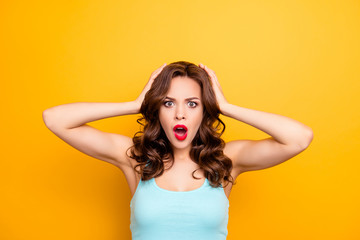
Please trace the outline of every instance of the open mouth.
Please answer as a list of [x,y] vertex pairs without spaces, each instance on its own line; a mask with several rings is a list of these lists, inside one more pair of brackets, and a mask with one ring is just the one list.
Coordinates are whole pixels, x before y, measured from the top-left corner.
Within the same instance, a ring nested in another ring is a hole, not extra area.
[[187,130],[188,130],[186,126],[184,125],[176,125],[173,129],[175,136],[178,140],[184,140],[187,136]]

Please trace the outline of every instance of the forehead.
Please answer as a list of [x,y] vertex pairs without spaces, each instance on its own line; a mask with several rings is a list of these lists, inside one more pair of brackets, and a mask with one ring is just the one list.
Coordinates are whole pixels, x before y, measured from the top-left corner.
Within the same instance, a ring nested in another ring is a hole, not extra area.
[[169,90],[167,94],[167,96],[171,97],[184,98],[193,97],[197,97],[201,99],[201,88],[199,84],[194,80],[188,77],[184,77],[178,76],[171,80],[171,82]]

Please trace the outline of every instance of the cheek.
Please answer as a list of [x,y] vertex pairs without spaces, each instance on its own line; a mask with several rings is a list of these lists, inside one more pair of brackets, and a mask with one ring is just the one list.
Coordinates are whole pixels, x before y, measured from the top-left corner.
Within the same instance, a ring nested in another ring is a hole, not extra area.
[[163,112],[159,112],[159,120],[161,125],[164,130],[167,129],[168,126],[170,121],[169,122],[168,116],[167,114]]
[[200,111],[196,114],[193,115],[197,117],[194,118],[194,121],[195,125],[194,125],[197,129],[197,131],[200,126],[202,122],[204,115],[203,117],[203,113],[204,112]]
[[200,123],[198,124],[200,124],[202,120],[204,116],[203,108],[199,108],[197,114],[196,113],[197,118],[196,116],[197,119]]

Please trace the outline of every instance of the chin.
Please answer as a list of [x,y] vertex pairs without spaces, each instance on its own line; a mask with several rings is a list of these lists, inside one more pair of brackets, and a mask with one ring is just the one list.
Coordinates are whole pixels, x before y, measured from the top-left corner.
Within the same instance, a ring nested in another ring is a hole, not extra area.
[[184,149],[190,147],[192,147],[192,141],[188,139],[186,139],[182,141],[175,140],[173,140],[177,142],[170,141],[170,143],[173,148],[180,149]]

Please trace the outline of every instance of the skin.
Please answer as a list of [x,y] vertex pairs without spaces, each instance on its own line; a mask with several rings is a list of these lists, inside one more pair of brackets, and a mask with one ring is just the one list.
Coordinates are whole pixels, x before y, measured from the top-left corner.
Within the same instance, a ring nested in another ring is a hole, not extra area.
[[282,163],[303,151],[309,146],[313,138],[313,133],[311,128],[293,119],[283,116],[277,114],[264,112],[233,105],[226,100],[215,72],[204,65],[200,63],[200,67],[207,71],[211,79],[216,98],[219,104],[221,113],[226,116],[250,125],[272,136],[262,140],[238,140],[227,142],[224,148],[224,152],[232,161],[235,169],[234,174],[235,178],[240,174],[244,172],[269,168]]
[[[208,73],[212,82],[213,89],[222,114],[248,124],[265,132],[272,137],[261,140],[236,140],[225,143],[224,152],[233,162],[233,169],[231,174],[234,180],[243,172],[269,168],[282,163],[298,154],[307,148],[312,140],[313,136],[312,130],[307,126],[295,120],[280,115],[249,109],[231,104],[226,100],[215,72],[202,64],[198,65]],[[177,173],[176,169],[170,174],[166,173],[159,177],[158,181],[164,179],[161,182],[166,189],[173,188],[189,189],[180,179],[187,179],[185,173]],[[178,90],[171,93],[192,91],[190,88],[179,91],[182,86],[180,84],[173,87]],[[182,157],[186,158],[190,148],[188,144],[184,151],[180,151]],[[232,187],[230,183],[224,190],[227,197],[229,197]],[[197,187],[191,189],[195,189],[201,185],[192,180],[186,180],[189,184],[187,186],[196,185]],[[176,80],[175,84],[180,82]],[[190,161],[186,161],[190,165]]]
[[[135,192],[141,177],[134,170],[134,166],[138,163],[127,155],[127,150],[133,145],[132,138],[120,134],[101,131],[86,123],[106,118],[139,113],[145,94],[150,88],[154,80],[166,65],[164,64],[152,73],[149,80],[140,94],[134,101],[110,103],[94,103],[84,102],[65,104],[50,108],[43,111],[44,124],[57,136],[76,149],[90,156],[117,166],[124,174],[128,183],[132,197]],[[208,73],[212,82],[213,89],[222,114],[254,127],[268,134],[271,137],[260,140],[246,140],[242,139],[226,142],[223,153],[230,158],[233,164],[231,175],[235,181],[241,173],[268,168],[278,165],[293,157],[306,149],[314,138],[311,128],[293,119],[276,114],[250,109],[232,104],[226,100],[215,72],[203,64],[198,65]],[[185,99],[191,96],[199,96],[200,88],[193,80],[185,78],[173,78],[168,95],[174,99],[169,108],[161,107],[160,121],[171,143],[175,153],[174,166],[156,179],[156,184],[165,189],[175,191],[188,191],[200,187],[204,181],[203,172],[197,171],[194,177],[201,177],[201,181],[194,179],[191,174],[198,166],[189,159],[189,145],[199,127],[201,116],[198,111],[201,106],[193,109]],[[189,127],[188,138],[180,143],[172,134],[172,127],[177,123],[184,123]],[[227,197],[229,197],[232,186],[230,183],[224,190]]]
[[[174,161],[173,166],[165,165],[165,169],[164,174],[154,179],[156,183],[161,188],[172,191],[189,191],[200,187],[205,182],[204,172],[200,170],[196,171],[194,175],[201,180],[194,179],[192,176],[192,172],[199,167],[192,161],[189,154],[191,147],[191,143],[199,128],[203,117],[203,107],[201,95],[201,89],[199,84],[191,78],[178,76],[172,79],[171,82],[167,97],[159,110],[159,120],[172,147],[174,155]],[[178,124],[184,124],[188,129],[186,139],[181,141],[176,138],[173,131],[173,127]]]
[[[189,153],[191,148],[191,143],[199,128],[203,117],[203,108],[201,96],[201,89],[198,83],[190,78],[186,77],[174,77],[171,82],[170,88],[167,94],[171,99],[167,98],[159,110],[159,118],[161,125],[165,132],[171,144],[174,154],[175,161],[180,160],[184,161],[190,159]],[[186,139],[181,141],[176,138],[173,131],[173,127],[178,124],[184,124],[188,129]]]

